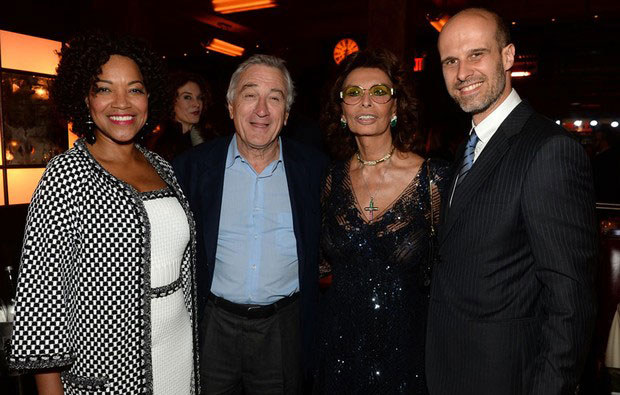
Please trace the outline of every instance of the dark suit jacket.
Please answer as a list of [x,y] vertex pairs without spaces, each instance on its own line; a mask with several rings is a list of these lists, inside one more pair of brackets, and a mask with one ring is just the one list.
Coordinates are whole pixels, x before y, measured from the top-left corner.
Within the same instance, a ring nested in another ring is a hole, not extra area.
[[[318,296],[318,273],[320,229],[321,225],[320,194],[322,180],[327,161],[323,155],[310,148],[282,137],[284,167],[290,194],[294,232],[297,242],[297,249],[299,265],[302,341],[302,361],[305,371],[311,369],[313,337],[314,337]],[[198,146],[178,157],[173,164],[177,178],[190,203],[196,223],[197,239],[197,282],[199,311],[202,317],[212,282],[218,238],[226,156],[232,136],[227,136]]]
[[[455,191],[451,207],[444,207],[440,231],[440,252],[442,261],[434,268],[429,317],[426,358],[428,384],[431,394],[568,394],[574,391],[588,350],[596,308],[593,286],[597,247],[595,205],[589,162],[583,148],[562,129],[549,120],[535,113],[527,103],[522,102],[511,112],[485,147],[467,176]],[[457,158],[462,158],[465,147],[461,147]],[[461,159],[454,162],[460,168]]]

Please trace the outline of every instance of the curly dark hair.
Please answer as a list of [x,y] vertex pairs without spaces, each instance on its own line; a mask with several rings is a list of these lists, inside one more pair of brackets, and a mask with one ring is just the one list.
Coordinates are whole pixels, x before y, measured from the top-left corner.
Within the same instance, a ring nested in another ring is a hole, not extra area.
[[57,70],[57,76],[50,89],[50,95],[58,112],[65,120],[73,123],[73,132],[81,137],[87,133],[86,123],[89,113],[85,100],[97,79],[103,65],[109,61],[111,55],[121,55],[132,59],[138,66],[144,79],[145,88],[148,93],[148,116],[147,121],[137,137],[142,138],[156,127],[169,105],[169,98],[166,92],[166,67],[161,57],[151,50],[145,42],[129,36],[116,36],[98,32],[90,32],[75,37],[62,47],[59,53],[60,61]]
[[205,127],[208,119],[209,119],[208,115],[211,111],[213,102],[212,101],[211,89],[205,78],[198,74],[184,71],[177,71],[170,73],[168,79],[168,83],[167,87],[170,100],[168,111],[166,115],[167,120],[174,120],[175,115],[174,112],[175,103],[177,98],[178,89],[180,88],[189,82],[193,82],[197,84],[203,96],[203,108],[200,116],[199,125],[201,127]]
[[334,80],[329,90],[329,96],[322,113],[321,120],[322,128],[325,134],[327,146],[333,158],[343,160],[349,159],[357,150],[355,138],[348,128],[342,128],[340,122],[342,114],[340,94],[345,80],[352,71],[358,68],[376,68],[385,72],[392,82],[394,90],[394,96],[397,100],[397,125],[391,129],[393,144],[399,151],[406,152],[423,153],[424,138],[418,128],[418,102],[412,91],[412,85],[408,79],[407,73],[402,64],[395,55],[384,49],[376,49],[374,50],[364,50],[348,56],[339,67]]

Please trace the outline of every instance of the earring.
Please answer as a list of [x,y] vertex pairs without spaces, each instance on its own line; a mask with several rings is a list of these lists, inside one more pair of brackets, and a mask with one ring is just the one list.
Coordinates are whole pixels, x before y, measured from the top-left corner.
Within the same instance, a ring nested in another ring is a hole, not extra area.
[[397,116],[395,115],[391,118],[390,123],[390,125],[393,129],[396,126],[397,122]]
[[135,142],[143,146],[144,146],[146,141],[146,137],[150,130],[148,130],[148,121],[145,121],[145,123],[138,133],[135,138]]
[[340,120],[340,125],[342,129],[345,129],[347,127],[347,123],[345,118],[344,117],[343,115]]
[[87,143],[92,144],[91,145],[95,143],[96,139],[94,132],[94,123],[91,117],[90,113],[89,113],[86,121],[85,122],[85,138],[87,142]]

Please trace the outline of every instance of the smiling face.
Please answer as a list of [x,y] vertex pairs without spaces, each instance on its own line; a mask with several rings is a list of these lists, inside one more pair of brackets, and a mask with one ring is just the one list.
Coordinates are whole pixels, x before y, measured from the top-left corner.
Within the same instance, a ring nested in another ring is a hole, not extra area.
[[488,116],[511,92],[510,69],[514,62],[514,47],[511,43],[501,49],[496,39],[496,22],[491,16],[481,12],[470,11],[458,14],[445,25],[440,35],[438,44],[445,84],[450,95],[465,112],[473,114],[474,122],[478,123]]
[[148,116],[148,97],[141,73],[136,63],[130,58],[118,55],[112,55],[108,61],[101,68],[101,73],[97,78],[86,100],[92,118],[95,124],[95,134],[97,141],[103,139],[120,144],[130,143],[145,124]]
[[390,121],[393,115],[396,115],[396,101],[395,97],[386,103],[382,104],[377,103],[371,99],[368,90],[373,86],[382,84],[393,88],[393,83],[385,72],[377,68],[356,68],[350,72],[343,83],[343,88],[349,86],[358,86],[365,89],[363,96],[357,104],[350,105],[343,102],[341,105],[343,117],[346,121],[350,131],[357,136],[364,136],[379,135],[385,133],[390,133]]
[[241,74],[235,89],[232,102],[228,103],[229,114],[234,123],[238,147],[241,152],[245,154],[253,150],[266,150],[274,145],[281,130],[286,123],[288,116],[286,109],[286,101],[287,93],[285,80],[281,72],[276,68],[263,65],[252,65]]
[[175,120],[182,124],[183,132],[190,131],[191,127],[199,122],[201,113],[203,108],[203,95],[198,84],[192,81],[189,81],[178,89],[174,107]]

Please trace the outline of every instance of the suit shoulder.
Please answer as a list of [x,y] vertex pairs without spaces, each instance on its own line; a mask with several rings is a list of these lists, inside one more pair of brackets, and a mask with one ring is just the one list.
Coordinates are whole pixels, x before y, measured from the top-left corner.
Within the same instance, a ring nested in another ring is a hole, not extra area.
[[569,132],[548,118],[538,113],[534,112],[524,127],[524,132],[537,138],[542,141],[552,138],[567,138],[572,140],[576,140]]
[[326,167],[329,163],[329,159],[326,155],[315,148],[311,146],[304,144],[288,138],[282,137],[283,144],[285,150],[288,150],[291,155],[298,159],[322,169]]
[[582,148],[577,139],[566,130],[548,118],[534,111],[532,111],[528,116],[519,131],[513,135],[511,139],[515,148],[520,152],[525,153],[531,157],[541,150],[544,147],[550,144],[555,145],[560,144],[575,148]]
[[528,172],[541,170],[546,174],[554,166],[585,166],[587,169],[589,161],[585,150],[582,145],[575,136],[551,120],[538,113],[534,113],[525,125],[522,132],[523,136],[519,145],[520,152],[525,153],[529,159],[526,162],[529,168]]
[[182,153],[173,160],[172,164],[175,169],[191,165],[195,165],[207,161],[215,155],[220,154],[227,150],[230,140],[230,136],[224,136],[198,145]]

